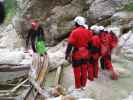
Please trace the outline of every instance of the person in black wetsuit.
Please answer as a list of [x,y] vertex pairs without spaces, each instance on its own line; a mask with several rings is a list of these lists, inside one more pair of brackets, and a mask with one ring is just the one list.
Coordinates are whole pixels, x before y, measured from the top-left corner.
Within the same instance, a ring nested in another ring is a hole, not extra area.
[[5,17],[5,11],[4,0],[0,0],[0,23],[1,25],[4,21]]
[[37,38],[44,40],[45,40],[44,37],[44,32],[42,27],[39,23],[39,22],[34,20],[34,21],[31,22],[31,29],[29,29],[28,34],[26,41],[26,47],[27,49],[30,42],[31,44],[31,45],[33,52],[37,52],[36,49],[36,44],[35,43]]

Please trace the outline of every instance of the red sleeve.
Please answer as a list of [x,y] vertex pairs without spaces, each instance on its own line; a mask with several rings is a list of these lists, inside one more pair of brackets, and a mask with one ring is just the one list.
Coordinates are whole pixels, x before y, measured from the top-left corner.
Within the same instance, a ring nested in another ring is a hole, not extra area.
[[116,36],[112,36],[112,39],[110,43],[111,43],[111,48],[115,48],[116,47],[118,42],[118,38]]
[[77,38],[75,30],[74,32],[73,30],[70,34],[69,38],[68,39],[68,43],[72,44],[72,45],[76,44]]
[[100,47],[100,38],[97,36],[93,36],[92,41],[93,46],[98,47]]

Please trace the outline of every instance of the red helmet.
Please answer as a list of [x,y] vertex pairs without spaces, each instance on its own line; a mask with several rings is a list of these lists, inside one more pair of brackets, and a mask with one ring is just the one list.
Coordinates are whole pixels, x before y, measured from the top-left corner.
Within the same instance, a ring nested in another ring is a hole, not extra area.
[[35,29],[38,25],[37,21],[32,21],[31,24],[32,28]]

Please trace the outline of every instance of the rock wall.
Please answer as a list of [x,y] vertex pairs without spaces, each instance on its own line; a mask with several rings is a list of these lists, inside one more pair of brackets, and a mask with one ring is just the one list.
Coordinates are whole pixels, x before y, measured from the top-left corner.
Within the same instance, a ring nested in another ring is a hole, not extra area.
[[26,22],[24,19],[27,14],[29,14],[34,18],[35,18],[39,19],[41,24],[42,24],[45,31],[46,39],[46,41],[50,44],[55,44],[61,40],[66,37],[71,30],[73,25],[72,21],[75,16],[80,15],[85,16],[87,19],[89,25],[93,24],[105,19],[106,18],[112,16],[117,10],[117,9],[122,7],[130,1],[133,1],[131,0],[17,0],[18,8],[18,12],[13,22],[16,29],[18,33],[23,34],[25,35],[27,28],[25,24]]

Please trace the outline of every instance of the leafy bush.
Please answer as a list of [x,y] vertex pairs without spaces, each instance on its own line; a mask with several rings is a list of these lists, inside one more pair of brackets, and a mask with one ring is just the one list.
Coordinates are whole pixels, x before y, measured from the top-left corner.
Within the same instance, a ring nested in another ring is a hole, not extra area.
[[5,4],[6,14],[6,22],[9,22],[11,19],[16,13],[16,9],[17,5],[16,7],[17,3],[16,5],[16,0],[5,0]]
[[130,3],[126,5],[124,5],[126,6],[122,9],[128,11],[133,11],[133,3]]

